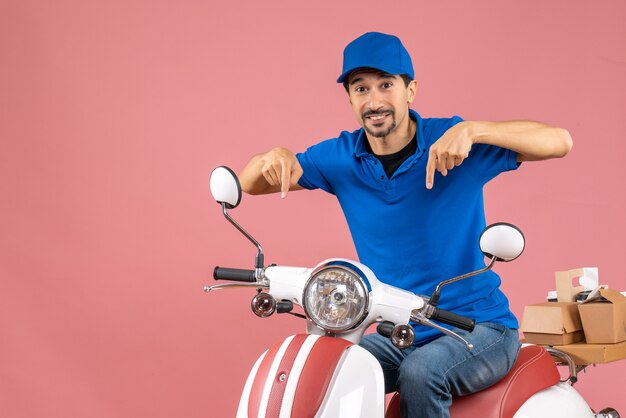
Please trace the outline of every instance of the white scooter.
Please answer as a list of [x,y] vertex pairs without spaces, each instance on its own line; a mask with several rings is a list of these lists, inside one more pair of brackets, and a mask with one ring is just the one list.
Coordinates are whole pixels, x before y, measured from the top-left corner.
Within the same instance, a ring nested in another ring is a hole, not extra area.
[[[241,202],[242,191],[235,173],[227,167],[217,167],[211,174],[210,184],[212,196],[221,205],[224,217],[257,247],[255,268],[250,270],[215,267],[213,278],[238,282],[205,287],[206,292],[221,289],[247,287],[258,290],[251,303],[252,311],[260,317],[268,317],[275,313],[289,313],[306,318],[308,332],[287,337],[266,351],[253,366],[243,390],[236,418],[399,418],[399,399],[396,393],[385,412],[385,398],[383,372],[377,360],[358,344],[366,329],[374,323],[379,323],[378,332],[389,337],[396,347],[406,348],[412,345],[414,338],[412,323],[432,327],[454,338],[471,350],[472,346],[454,331],[438,325],[435,321],[470,331],[475,327],[473,320],[436,307],[443,286],[479,274],[492,268],[496,261],[510,261],[518,257],[524,249],[524,237],[520,230],[510,224],[500,223],[486,227],[480,238],[480,249],[491,260],[485,268],[441,282],[431,297],[420,296],[380,282],[368,267],[358,262],[337,258],[325,260],[313,268],[277,266],[265,267],[262,247],[227,213]],[[523,346],[513,368],[506,377],[494,386],[470,396],[454,398],[450,413],[452,417],[577,418],[589,417],[620,418],[616,410],[608,408],[595,414],[572,385],[583,366],[577,366],[567,354],[533,345]],[[570,378],[562,382],[554,358],[562,364],[569,364]],[[305,315],[292,313],[294,305],[302,306]]]

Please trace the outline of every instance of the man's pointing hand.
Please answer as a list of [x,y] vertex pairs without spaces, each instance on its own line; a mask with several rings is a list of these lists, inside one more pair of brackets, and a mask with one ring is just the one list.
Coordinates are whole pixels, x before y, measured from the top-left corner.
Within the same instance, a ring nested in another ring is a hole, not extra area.
[[447,176],[448,171],[461,164],[468,157],[473,141],[470,136],[465,122],[460,122],[446,131],[430,148],[426,168],[426,188],[431,190],[434,185],[434,178],[435,170],[440,172],[443,176]]

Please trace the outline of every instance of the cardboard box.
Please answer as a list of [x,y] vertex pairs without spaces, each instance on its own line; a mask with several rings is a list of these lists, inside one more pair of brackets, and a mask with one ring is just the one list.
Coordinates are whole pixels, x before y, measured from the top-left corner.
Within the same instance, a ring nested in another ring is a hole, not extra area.
[[584,340],[584,334],[577,303],[567,302],[545,302],[526,306],[523,315],[521,330],[524,334],[526,342],[535,344],[552,345],[561,345],[570,344]]
[[586,270],[585,268],[576,269],[556,272],[555,277],[557,297],[558,302],[575,302],[575,296],[579,293],[586,289],[583,285],[573,286],[573,279],[584,277]]
[[578,306],[587,343],[601,344],[610,343],[615,343],[626,341],[626,297],[619,292],[611,289],[599,289],[599,294],[608,301],[588,300]]
[[626,359],[626,341],[615,344],[588,344],[582,343],[556,346],[553,347],[570,355],[577,365],[582,365],[606,363],[623,359]]

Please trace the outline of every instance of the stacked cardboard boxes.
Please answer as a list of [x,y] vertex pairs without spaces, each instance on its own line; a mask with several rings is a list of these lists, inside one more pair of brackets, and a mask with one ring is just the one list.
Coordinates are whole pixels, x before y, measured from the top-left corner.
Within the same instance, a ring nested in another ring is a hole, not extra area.
[[[604,363],[626,358],[626,297],[619,292],[605,288],[599,288],[592,292],[589,298],[581,303],[575,302],[575,296],[582,289],[571,285],[571,279],[584,270],[579,269],[557,273],[557,293],[559,302],[545,302],[526,306],[523,316],[521,329],[524,334],[526,342],[543,345],[550,345],[571,355],[578,364]],[[564,285],[565,280],[569,280],[569,286]]]

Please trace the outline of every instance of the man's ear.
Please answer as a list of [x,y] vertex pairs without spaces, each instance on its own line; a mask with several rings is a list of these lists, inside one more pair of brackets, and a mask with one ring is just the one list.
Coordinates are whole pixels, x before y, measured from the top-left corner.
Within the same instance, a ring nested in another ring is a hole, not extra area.
[[417,80],[412,80],[407,87],[408,92],[407,96],[407,100],[409,104],[413,103],[414,100],[416,95],[418,84]]

